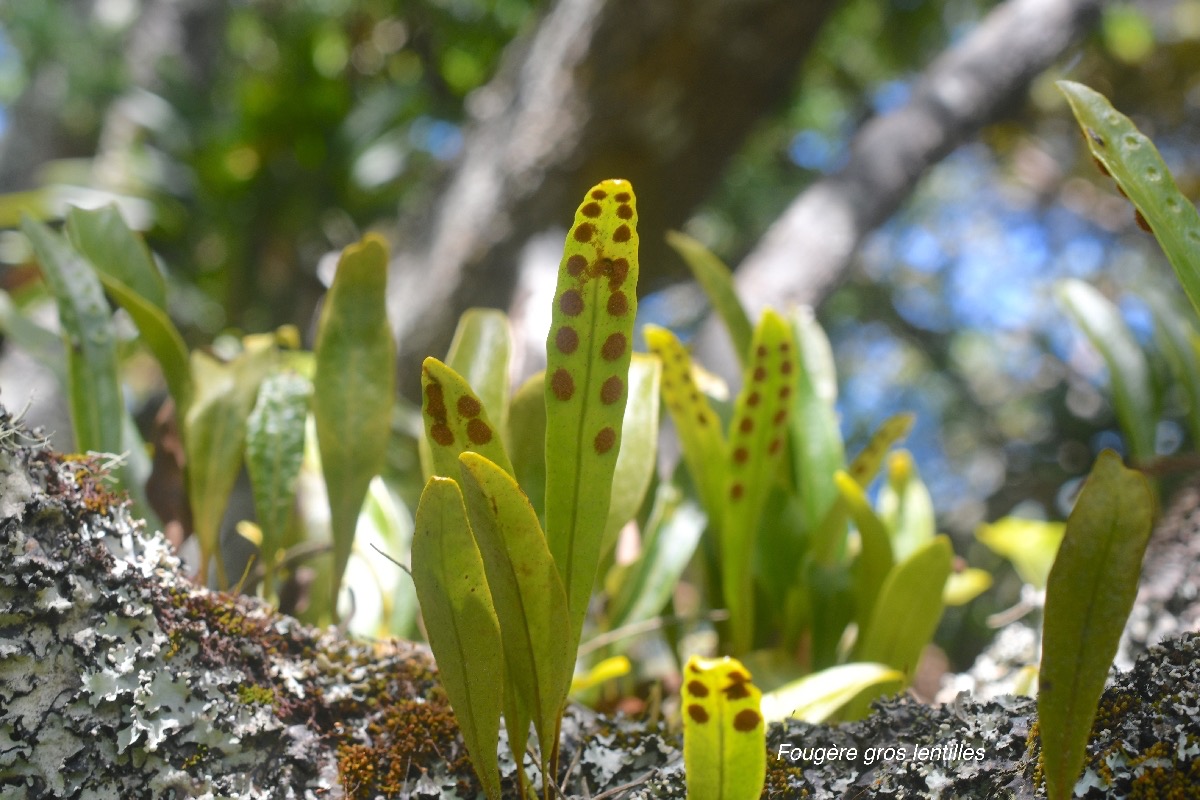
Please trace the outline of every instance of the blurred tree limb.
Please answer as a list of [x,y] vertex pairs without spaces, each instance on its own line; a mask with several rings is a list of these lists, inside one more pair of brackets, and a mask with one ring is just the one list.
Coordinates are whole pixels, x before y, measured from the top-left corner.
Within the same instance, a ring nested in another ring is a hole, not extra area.
[[[659,0],[559,0],[529,37],[511,44],[496,78],[473,97],[463,156],[420,228],[413,247],[395,259],[390,312],[399,332],[402,389],[417,393],[420,357],[445,351],[460,311],[471,306],[507,306],[516,285],[520,255],[530,238],[558,223],[591,184],[608,177],[630,178],[637,190],[643,231],[660,231],[681,225],[714,186],[723,168],[761,117],[787,100],[800,65],[837,0]],[[668,250],[658,236],[642,238],[644,276],[662,283]]]

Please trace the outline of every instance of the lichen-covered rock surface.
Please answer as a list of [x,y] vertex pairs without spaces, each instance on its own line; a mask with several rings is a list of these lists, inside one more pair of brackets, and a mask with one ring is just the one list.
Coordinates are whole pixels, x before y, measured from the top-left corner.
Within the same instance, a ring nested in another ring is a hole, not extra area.
[[[61,456],[43,449],[0,410],[0,798],[372,798],[477,797],[479,792],[427,650],[413,644],[349,642],[334,631],[315,631],[251,599],[210,592],[191,584],[160,534],[146,532],[107,491],[102,466],[94,458]],[[912,797],[1034,797],[1037,756],[1033,701],[1003,698],[999,701],[930,707],[902,699],[884,702],[869,720],[844,726],[776,725],[770,730],[766,797]],[[1151,649],[1114,681],[1103,699],[1082,784],[1089,797],[1187,797],[1200,782],[1200,638],[1181,636]],[[646,722],[612,719],[572,707],[563,723],[562,785],[564,797],[685,798],[679,736]],[[508,755],[500,760],[510,793],[515,766]]]

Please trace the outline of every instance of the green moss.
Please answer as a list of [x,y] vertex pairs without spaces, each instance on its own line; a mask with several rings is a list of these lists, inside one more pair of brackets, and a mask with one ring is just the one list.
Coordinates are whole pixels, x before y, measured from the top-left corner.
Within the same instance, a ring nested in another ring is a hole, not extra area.
[[239,686],[237,691],[239,699],[245,704],[250,705],[269,705],[274,706],[275,696],[274,690],[269,687],[253,684],[244,684]]

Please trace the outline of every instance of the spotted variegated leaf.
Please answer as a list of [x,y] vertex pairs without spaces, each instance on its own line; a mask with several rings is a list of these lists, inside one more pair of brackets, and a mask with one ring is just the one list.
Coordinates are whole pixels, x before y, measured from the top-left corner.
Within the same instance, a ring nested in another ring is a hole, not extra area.
[[642,331],[649,347],[662,363],[661,393],[679,438],[684,461],[700,494],[700,498],[710,518],[719,520],[724,503],[727,470],[725,439],[718,420],[704,393],[699,390],[693,378],[691,358],[684,346],[671,331],[648,324]]
[[513,469],[498,432],[490,421],[487,409],[463,377],[441,361],[431,357],[425,360],[422,367],[423,417],[435,475],[454,478],[459,475],[458,456],[465,451],[478,452],[512,475]]
[[756,328],[751,351],[728,436],[728,472],[724,516],[720,529],[719,551],[722,564],[722,588],[730,616],[731,645],[735,653],[745,652],[752,645],[754,612],[753,556],[755,537],[766,500],[775,481],[788,431],[787,423],[796,384],[793,338],[788,323],[777,313],[767,309]]
[[709,659],[692,656],[686,665],[682,692],[684,729],[684,750],[688,800],[757,800],[762,793],[766,769],[766,749],[765,726],[761,712],[761,691],[751,683],[751,675],[740,662],[731,658]]
[[637,212],[633,192],[627,181],[605,180],[591,189],[578,209],[564,247],[547,344],[546,399],[546,524],[550,548],[566,589],[571,616],[571,650],[577,644],[592,589],[600,553],[626,403],[638,270]]

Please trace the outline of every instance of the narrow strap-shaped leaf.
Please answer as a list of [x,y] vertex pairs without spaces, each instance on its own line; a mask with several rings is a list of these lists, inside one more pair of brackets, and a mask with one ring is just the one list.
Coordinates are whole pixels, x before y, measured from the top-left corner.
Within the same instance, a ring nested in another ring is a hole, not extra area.
[[728,479],[723,520],[720,529],[719,551],[722,567],[722,588],[725,603],[729,610],[733,652],[740,653],[750,648],[753,635],[754,598],[752,569],[755,538],[765,502],[775,482],[788,430],[787,425],[796,384],[796,362],[792,335],[788,322],[768,308],[755,329],[751,356],[737,400],[728,435]]
[[645,325],[643,333],[649,347],[662,363],[661,392],[681,445],[683,458],[710,520],[719,525],[723,515],[727,477],[727,456],[725,439],[716,414],[693,380],[691,359],[686,349],[671,331],[653,325]]
[[634,320],[637,306],[638,246],[636,201],[628,181],[605,180],[590,190],[579,207],[564,246],[547,344],[546,403],[546,516],[548,541],[566,588],[571,615],[571,649],[577,644],[594,582],[609,505],[613,473],[621,443]]
[[936,533],[936,522],[932,498],[918,472],[912,455],[909,451],[901,449],[890,454],[887,460],[887,481],[881,489],[878,502],[880,517],[887,525],[895,558],[901,561],[917,548],[932,539]]
[[733,658],[709,659],[692,656],[684,669],[682,695],[684,730],[684,750],[688,800],[757,800],[762,794],[766,770],[766,727],[760,709],[762,693],[751,682],[751,675],[740,662]]
[[[248,417],[253,408],[260,383],[277,355],[271,347],[244,351],[232,362],[224,365],[200,350],[191,354],[191,369],[197,392],[184,420],[189,496],[195,533],[199,542],[202,556],[200,572],[201,582],[206,581],[209,561],[218,554],[220,524],[228,503],[228,499],[242,462]],[[228,588],[223,558],[217,557],[218,586]]]
[[1066,96],[1073,112],[1084,133],[1090,151],[1108,174],[1116,181],[1122,192],[1135,206],[1141,222],[1150,228],[1167,256],[1194,309],[1200,313],[1200,215],[1191,201],[1181,193],[1152,141],[1141,133],[1127,117],[1115,110],[1104,96],[1081,84],[1060,80],[1057,85]]
[[[705,515],[694,502],[683,500],[680,490],[671,484],[660,485],[638,559],[628,566],[608,605],[607,626],[612,630],[647,620],[661,613],[693,555],[705,526]],[[618,646],[615,651],[620,652],[623,648]]]
[[877,596],[870,622],[857,646],[855,660],[888,664],[911,678],[915,673],[922,650],[931,640],[942,614],[944,586],[952,568],[953,552],[948,536],[940,535],[897,564],[890,572]]
[[809,308],[796,309],[791,317],[797,348],[797,390],[789,425],[792,442],[793,473],[801,505],[805,530],[811,531],[818,525],[837,496],[832,474],[844,464],[845,453],[835,406],[836,396],[836,379],[830,342]]
[[509,473],[480,454],[468,451],[460,455],[462,483],[471,528],[479,547],[500,626],[508,676],[514,685],[519,703],[530,713],[542,747],[543,763],[550,763],[550,749],[557,750],[558,723],[570,684],[574,661],[574,644],[568,635],[571,621],[564,588],[533,509]]
[[1188,398],[1188,427],[1192,442],[1200,441],[1200,349],[1200,334],[1197,330],[1195,316],[1182,305],[1176,294],[1172,295],[1159,291],[1152,290],[1141,292],[1150,308],[1155,324],[1155,339],[1169,363],[1175,382],[1182,386]]
[[848,703],[866,691],[874,690],[880,694],[898,691],[905,685],[905,675],[884,664],[866,663],[851,663],[831,667],[811,674],[763,695],[761,708],[764,718],[769,722],[781,721],[790,717],[814,724],[824,722]]
[[1055,286],[1055,296],[1068,314],[1080,327],[1103,358],[1108,368],[1116,411],[1122,430],[1128,438],[1128,445],[1135,460],[1145,462],[1154,457],[1158,411],[1147,358],[1116,305],[1092,285],[1076,279],[1066,279]]
[[661,365],[657,358],[643,354],[635,354],[630,362],[628,398],[625,412],[621,446],[614,471],[609,511],[605,529],[603,552],[609,553],[621,528],[635,516],[641,507],[652,480],[657,461],[657,454]]
[[468,524],[462,492],[455,480],[435,476],[427,482],[417,509],[412,546],[412,572],[432,652],[437,662],[439,678],[449,699],[473,765],[489,800],[500,800],[501,790],[497,751],[505,678],[500,628],[486,578],[482,557]]
[[465,451],[478,452],[500,466],[511,475],[513,470],[499,433],[492,423],[486,407],[465,379],[450,367],[434,358],[426,358],[422,367],[423,413],[426,435],[430,449],[434,474],[454,478],[459,473],[458,456]]
[[363,241],[344,249],[321,315],[315,351],[316,367],[313,401],[322,466],[329,497],[334,560],[332,577],[335,596],[350,555],[357,519],[371,479],[383,469],[390,432],[395,379],[395,347],[386,314],[387,249],[383,238],[369,234]]
[[130,316],[151,353],[158,362],[170,393],[175,402],[177,418],[181,419],[186,413],[192,399],[193,390],[189,365],[188,349],[180,333],[165,312],[111,276],[101,273],[100,278],[105,290]]
[[895,563],[890,539],[887,528],[871,506],[863,488],[845,472],[839,470],[835,476],[835,481],[851,517],[854,521],[859,533],[861,548],[855,567],[856,613],[860,631],[865,630],[874,611],[876,599]]
[[166,311],[166,288],[164,279],[143,240],[128,227],[115,203],[102,208],[92,209],[71,208],[67,215],[66,232],[73,246],[93,264],[101,274],[111,277],[162,311]]
[[462,376],[483,405],[492,421],[502,430],[506,428],[509,402],[509,365],[512,347],[510,326],[506,315],[499,310],[472,308],[461,314],[446,360],[445,364]]
[[86,261],[74,251],[64,238],[43,225],[26,218],[22,222],[22,230],[32,244],[48,286],[56,301],[67,350],[69,402],[77,449],[116,453],[122,452],[122,423],[124,408],[117,372],[117,352],[110,311],[98,278]]
[[295,502],[298,478],[304,453],[306,418],[313,385],[305,378],[291,371],[272,373],[261,382],[255,405],[247,421],[246,464],[252,487],[258,523],[261,529],[260,560],[266,570],[268,598],[274,590],[271,577],[277,553],[283,544]]
[[892,446],[909,434],[915,422],[915,415],[909,412],[894,415],[883,422],[873,434],[868,443],[852,461],[847,471],[864,489],[873,481],[884,461],[886,454]]
[[670,230],[666,235],[666,242],[679,253],[706,294],[713,308],[717,311],[729,334],[741,367],[746,366],[753,335],[753,326],[737,294],[730,269],[704,245],[686,234]]
[[1144,475],[1124,467],[1115,452],[1105,450],[1100,455],[1075,504],[1047,583],[1038,700],[1039,724],[1046,787],[1051,800],[1070,797],[1086,756],[1086,745],[1107,676],[1136,594],[1144,551],[1153,526],[1154,496]]
[[546,427],[546,411],[544,391],[545,372],[539,372],[527,380],[515,393],[510,404],[508,427],[508,449],[516,478],[543,524],[545,517],[546,457],[545,449]]

